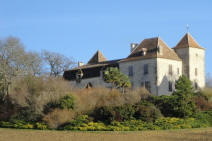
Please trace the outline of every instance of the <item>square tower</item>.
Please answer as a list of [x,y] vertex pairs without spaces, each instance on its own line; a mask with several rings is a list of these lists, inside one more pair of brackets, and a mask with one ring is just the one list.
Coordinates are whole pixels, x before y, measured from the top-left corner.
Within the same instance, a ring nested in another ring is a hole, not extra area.
[[191,35],[190,33],[186,33],[182,39],[180,41],[174,48],[175,51],[182,60],[183,62],[183,71],[182,73],[188,77],[192,82],[195,88],[196,89],[205,87],[205,49],[198,44]]

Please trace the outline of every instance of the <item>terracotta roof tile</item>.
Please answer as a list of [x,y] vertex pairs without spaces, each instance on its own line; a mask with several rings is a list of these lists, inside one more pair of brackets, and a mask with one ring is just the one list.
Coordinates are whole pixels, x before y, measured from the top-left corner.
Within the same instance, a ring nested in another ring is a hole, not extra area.
[[107,60],[101,52],[99,49],[88,62],[88,64],[95,64],[100,62],[107,61]]
[[195,40],[190,33],[186,33],[182,39],[180,41],[174,48],[174,49],[185,48],[191,47],[196,48],[203,49],[205,49],[201,47]]
[[[156,38],[151,38],[143,40],[133,51],[127,58],[119,62],[131,61],[141,59],[161,58],[163,58],[175,60],[181,60],[175,52],[170,48],[166,44],[160,37],[154,37]],[[144,55],[143,51],[146,50],[146,54]]]

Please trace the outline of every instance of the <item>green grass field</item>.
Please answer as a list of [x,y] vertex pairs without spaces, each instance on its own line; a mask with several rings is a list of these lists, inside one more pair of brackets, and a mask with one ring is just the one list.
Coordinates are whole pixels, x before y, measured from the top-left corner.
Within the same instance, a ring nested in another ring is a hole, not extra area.
[[190,129],[177,130],[157,131],[149,131],[127,132],[82,132],[62,131],[53,131],[47,130],[49,131],[35,130],[26,130],[10,129],[6,129],[0,128],[0,141],[212,141],[212,128]]

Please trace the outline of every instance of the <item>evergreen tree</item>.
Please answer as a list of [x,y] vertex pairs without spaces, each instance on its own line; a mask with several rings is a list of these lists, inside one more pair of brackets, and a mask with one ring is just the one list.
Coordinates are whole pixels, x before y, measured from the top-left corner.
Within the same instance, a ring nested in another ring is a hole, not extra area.
[[189,117],[193,115],[196,110],[195,104],[194,101],[194,92],[193,87],[191,82],[187,77],[183,75],[176,81],[175,88],[176,89],[174,93],[172,94],[175,98],[175,103],[174,101],[173,106],[176,116],[181,117]]

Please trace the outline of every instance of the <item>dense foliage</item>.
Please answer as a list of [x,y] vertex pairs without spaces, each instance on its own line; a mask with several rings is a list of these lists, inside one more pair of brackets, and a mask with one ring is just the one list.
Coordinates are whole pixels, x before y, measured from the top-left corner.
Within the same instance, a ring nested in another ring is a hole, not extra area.
[[122,121],[129,120],[134,118],[133,115],[134,117],[135,110],[133,106],[134,105],[125,104],[125,105],[113,107],[111,106],[106,106],[98,108],[95,109],[93,115],[92,115],[95,119],[96,121],[100,121],[108,123],[111,123],[113,121]]
[[75,103],[74,98],[72,94],[68,94],[70,95],[67,95],[58,100],[52,101],[46,104],[45,107],[45,113],[47,113],[52,110],[57,108],[62,109],[74,109]]

